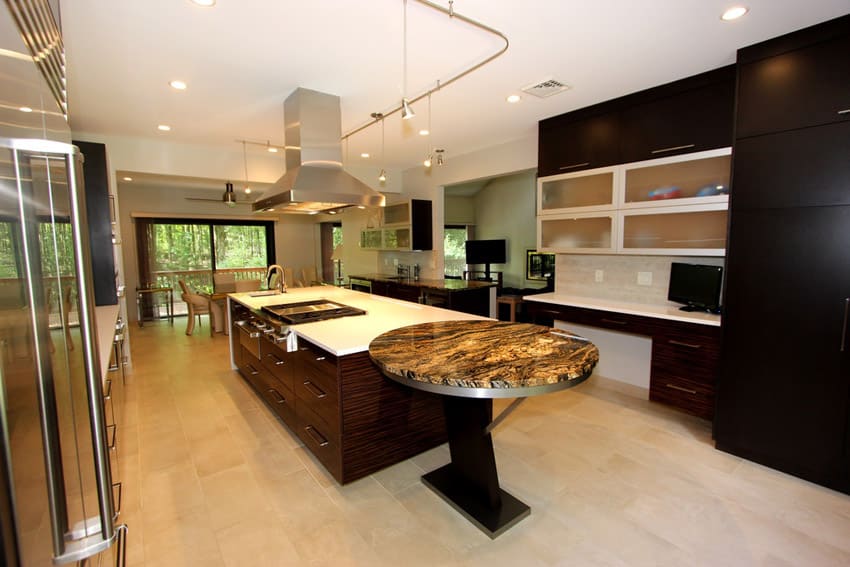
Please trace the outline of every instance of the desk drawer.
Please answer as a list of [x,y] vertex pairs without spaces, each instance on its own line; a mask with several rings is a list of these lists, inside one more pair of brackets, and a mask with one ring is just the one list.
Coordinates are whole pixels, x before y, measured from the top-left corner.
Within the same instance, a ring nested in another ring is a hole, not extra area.
[[650,386],[650,400],[670,405],[702,418],[712,420],[714,413],[714,385],[687,379],[677,375],[653,370]]
[[322,418],[337,431],[340,421],[339,415],[340,409],[338,386],[336,378],[318,370],[309,364],[299,364],[295,374],[295,385],[294,390],[298,399],[298,405],[307,405]]
[[297,355],[285,351],[276,345],[271,344],[268,340],[264,340],[261,344],[262,365],[273,377],[286,386],[289,390],[294,390],[295,359]]

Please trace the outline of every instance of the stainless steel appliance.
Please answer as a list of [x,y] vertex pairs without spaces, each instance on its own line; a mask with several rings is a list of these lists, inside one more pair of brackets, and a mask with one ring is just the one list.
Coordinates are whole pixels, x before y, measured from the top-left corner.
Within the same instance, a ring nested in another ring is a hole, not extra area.
[[[121,489],[113,484],[101,368],[96,335],[81,154],[68,142],[71,136],[64,115],[63,80],[52,81],[48,74],[62,71],[50,63],[52,50],[62,45],[45,0],[26,2],[8,1],[0,9],[0,65],[5,103],[0,110],[0,564],[8,566],[42,566],[73,563],[84,565],[122,563],[126,527],[117,525],[116,503]],[[71,326],[70,299],[76,296],[78,322]],[[15,22],[23,26],[46,26],[42,30],[27,29],[26,45]],[[40,69],[31,53],[42,53],[38,60],[49,64]],[[20,112],[21,107],[30,107],[34,112]],[[45,38],[50,46],[38,46]]]

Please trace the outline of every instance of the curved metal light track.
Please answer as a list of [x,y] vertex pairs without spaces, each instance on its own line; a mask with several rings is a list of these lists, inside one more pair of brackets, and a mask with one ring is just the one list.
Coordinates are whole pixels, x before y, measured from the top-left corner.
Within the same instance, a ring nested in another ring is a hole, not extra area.
[[[427,0],[415,0],[416,2],[447,15],[451,18],[456,18],[472,26],[498,37],[504,41],[504,45],[496,52],[470,67],[444,81],[438,81],[436,86],[412,98],[408,98],[408,104],[412,104],[442,89],[499,57],[509,48],[508,38],[497,30],[458,13],[454,10],[451,1],[448,9]],[[404,105],[400,104],[392,109],[379,113],[381,118],[375,118],[371,121],[342,135],[341,139],[343,140],[376,124],[382,119],[401,111]]]

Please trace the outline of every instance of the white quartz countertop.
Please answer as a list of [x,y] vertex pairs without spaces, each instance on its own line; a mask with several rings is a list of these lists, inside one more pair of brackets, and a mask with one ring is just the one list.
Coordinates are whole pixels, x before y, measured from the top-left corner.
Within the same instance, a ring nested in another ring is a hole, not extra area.
[[656,305],[624,302],[615,300],[551,293],[544,293],[522,297],[527,301],[534,301],[559,305],[577,307],[663,319],[715,326],[720,326],[722,318],[718,315],[704,312],[690,312],[682,311],[674,306]]
[[230,293],[228,297],[252,309],[260,309],[264,306],[275,305],[320,299],[326,299],[365,310],[367,315],[346,317],[296,325],[290,328],[299,336],[337,356],[367,351],[372,340],[385,332],[405,326],[428,322],[470,320],[487,320],[484,317],[365,293],[332,286],[318,286],[303,288],[291,288],[284,294],[250,297],[257,292]]
[[97,345],[101,372],[104,383],[107,378],[110,358],[116,331],[116,323],[119,313],[119,305],[96,306],[94,312],[95,324],[98,344]]

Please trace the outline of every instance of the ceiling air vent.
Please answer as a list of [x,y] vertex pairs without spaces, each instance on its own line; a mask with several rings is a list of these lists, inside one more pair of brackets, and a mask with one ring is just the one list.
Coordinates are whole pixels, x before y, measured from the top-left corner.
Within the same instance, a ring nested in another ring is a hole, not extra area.
[[569,86],[557,80],[551,78],[540,82],[529,85],[521,89],[524,92],[540,98],[546,98],[570,89]]

